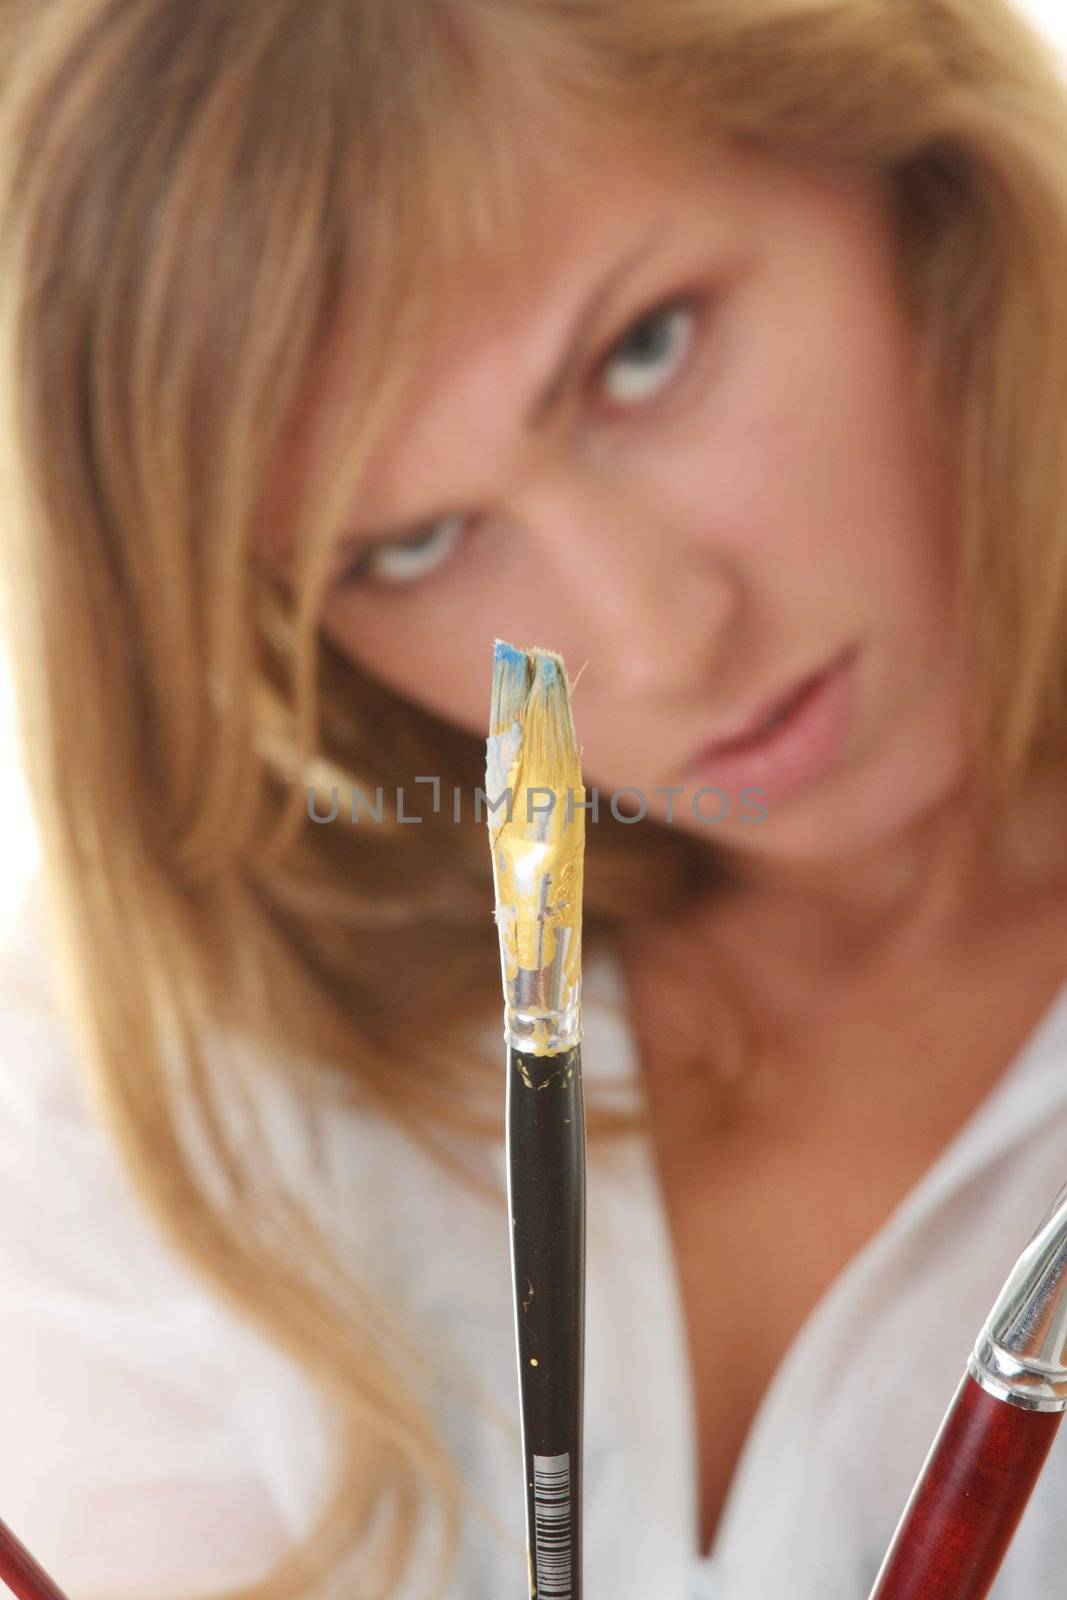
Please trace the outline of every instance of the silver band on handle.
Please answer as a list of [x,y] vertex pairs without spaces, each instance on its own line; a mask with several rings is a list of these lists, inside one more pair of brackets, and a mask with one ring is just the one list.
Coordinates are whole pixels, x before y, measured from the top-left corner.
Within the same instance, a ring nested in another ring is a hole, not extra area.
[[1067,1189],[1065,1185],[1014,1267],[976,1343],[968,1362],[968,1373],[988,1393],[1008,1403],[1027,1410],[1054,1412],[1067,1411]]

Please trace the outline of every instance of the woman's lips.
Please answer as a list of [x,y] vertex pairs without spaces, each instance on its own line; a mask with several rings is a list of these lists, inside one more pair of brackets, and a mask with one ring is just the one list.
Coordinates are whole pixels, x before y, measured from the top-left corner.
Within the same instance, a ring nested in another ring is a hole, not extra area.
[[728,791],[732,799],[741,789],[757,789],[768,804],[785,799],[819,777],[837,755],[851,724],[855,685],[855,663],[859,647],[851,646],[826,666],[755,710],[736,731],[703,747],[685,772],[687,782]]
[[773,719],[776,724],[808,691],[829,670],[825,666],[810,674],[789,688],[762,702],[758,708],[737,725],[736,730],[711,741],[702,749],[701,758],[715,756],[752,745],[766,730],[766,725]]

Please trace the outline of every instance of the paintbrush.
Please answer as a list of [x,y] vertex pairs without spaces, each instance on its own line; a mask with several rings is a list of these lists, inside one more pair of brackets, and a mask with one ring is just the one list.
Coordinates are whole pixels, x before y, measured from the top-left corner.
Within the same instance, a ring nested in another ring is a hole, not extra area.
[[0,1581],[20,1600],[67,1600],[64,1594],[6,1524],[0,1521]]
[[507,1047],[506,1154],[530,1595],[546,1600],[582,1600],[582,1458],[585,1242],[585,1125],[581,1070],[581,931],[585,798],[565,667],[559,655],[541,649],[521,651],[499,640],[495,643],[487,761],[487,807],[505,1007],[504,1035]]
[[996,1578],[1056,1436],[1067,1405],[1067,1189],[1065,1185],[1017,1261],[979,1335],[963,1375],[920,1472],[868,1600],[985,1600]]

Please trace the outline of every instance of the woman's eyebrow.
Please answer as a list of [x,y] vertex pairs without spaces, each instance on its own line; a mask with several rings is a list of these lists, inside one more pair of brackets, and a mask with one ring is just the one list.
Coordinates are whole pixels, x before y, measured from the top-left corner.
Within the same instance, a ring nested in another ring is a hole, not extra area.
[[592,326],[604,305],[625,277],[648,252],[652,245],[660,239],[666,218],[661,215],[639,243],[622,258],[595,286],[581,307],[573,325],[566,349],[557,366],[535,397],[522,423],[527,430],[542,427],[556,406],[570,379],[572,371],[581,358]]

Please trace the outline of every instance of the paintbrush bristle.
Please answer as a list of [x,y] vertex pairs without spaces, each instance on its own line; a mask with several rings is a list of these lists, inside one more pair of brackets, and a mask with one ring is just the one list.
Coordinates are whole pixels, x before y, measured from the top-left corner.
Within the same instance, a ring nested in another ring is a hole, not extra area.
[[494,644],[493,670],[490,709],[490,736],[500,735],[516,720],[521,721],[529,689],[530,674],[528,653],[498,639]]
[[576,790],[581,786],[580,756],[571,707],[570,688],[562,656],[539,647],[524,651],[498,639],[494,647],[494,662],[490,712],[490,738],[504,735],[517,724],[521,738],[518,746],[519,768],[515,781],[524,785],[549,788],[566,800],[567,789]]

